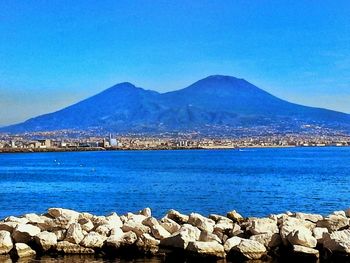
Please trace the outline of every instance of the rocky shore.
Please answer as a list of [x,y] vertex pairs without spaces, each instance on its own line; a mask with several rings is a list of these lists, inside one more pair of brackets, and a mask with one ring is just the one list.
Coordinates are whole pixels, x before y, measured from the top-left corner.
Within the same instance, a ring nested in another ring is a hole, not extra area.
[[39,257],[43,255],[80,254],[92,254],[103,257],[117,257],[125,255],[134,257],[141,256],[177,257],[185,261],[192,260],[199,262],[206,260],[223,260],[223,262],[253,260],[267,261],[274,259],[283,261],[292,260],[316,262],[320,260],[333,262],[338,260],[342,262],[347,259],[350,254],[350,211],[337,211],[325,217],[317,214],[295,213],[288,212],[263,218],[245,218],[235,211],[231,211],[225,216],[213,214],[206,217],[196,213],[185,215],[171,209],[163,218],[159,219],[152,217],[151,210],[146,208],[137,213],[130,213],[120,216],[115,213],[105,216],[100,216],[59,208],[50,208],[46,214],[28,214],[18,217],[10,216],[0,221],[0,262],[10,262],[25,258]]

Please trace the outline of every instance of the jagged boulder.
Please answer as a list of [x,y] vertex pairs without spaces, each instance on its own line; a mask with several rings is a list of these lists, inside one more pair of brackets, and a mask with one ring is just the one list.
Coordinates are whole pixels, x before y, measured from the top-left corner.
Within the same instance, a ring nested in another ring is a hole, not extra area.
[[14,230],[12,234],[12,238],[14,239],[16,243],[27,243],[35,237],[33,236],[35,236],[41,232],[40,228],[37,227],[33,225],[27,224],[19,224]]
[[148,235],[151,231],[149,227],[137,222],[133,221],[127,221],[122,227],[121,229],[125,232],[132,231],[139,237],[146,233],[148,233]]
[[14,250],[17,256],[17,257],[21,258],[32,257],[36,255],[36,252],[30,247],[27,244],[23,243],[16,243],[15,246]]
[[84,234],[81,227],[79,223],[72,223],[68,228],[66,234],[65,241],[67,241],[74,244],[78,244],[83,240],[84,236]]
[[317,227],[323,227],[327,228],[329,232],[331,232],[341,230],[348,227],[349,225],[349,221],[350,219],[346,217],[341,214],[332,214],[327,217],[317,222]]
[[13,247],[13,243],[11,237],[11,233],[7,231],[3,230],[0,230],[0,255],[7,254],[10,252]]
[[248,220],[248,225],[247,230],[254,235],[262,234],[267,233],[279,233],[279,230],[276,221],[269,218],[254,218]]
[[2,230],[7,231],[11,233],[12,233],[15,228],[20,224],[16,222],[0,222],[0,231]]
[[94,249],[90,248],[87,248],[80,245],[71,243],[67,241],[61,241],[57,243],[57,251],[62,253],[69,254],[93,254],[95,253]]
[[211,233],[214,229],[215,221],[214,221],[211,219],[205,217],[197,213],[191,213],[188,220],[188,224],[190,224],[200,229]]
[[11,222],[21,224],[26,224],[30,221],[27,219],[22,217],[8,216],[10,217],[5,218],[4,222]]
[[166,217],[173,220],[177,223],[181,225],[182,224],[184,224],[188,222],[189,216],[182,214],[179,212],[175,210],[171,209],[171,211],[170,209],[166,215]]
[[323,220],[323,216],[318,214],[302,213],[298,212],[296,213],[295,214],[295,218],[316,223],[321,220]]
[[191,243],[190,241],[186,249],[190,252],[203,257],[225,258],[226,254],[225,253],[224,248],[222,245],[215,241],[204,242],[200,241],[192,241]]
[[224,249],[226,253],[229,253],[232,249],[233,248],[240,244],[240,243],[242,240],[242,238],[238,237],[234,237],[227,239],[225,243],[224,244]]
[[40,248],[43,251],[47,251],[57,246],[57,236],[53,233],[45,231],[43,232],[41,232],[34,237],[34,239],[36,243]]
[[243,216],[241,215],[237,212],[235,211],[237,210],[234,210],[227,213],[227,218],[231,219],[234,222],[238,222],[238,223],[244,220]]
[[81,226],[82,230],[87,231],[85,232],[89,232],[94,229],[94,225],[90,219],[86,218],[82,218],[78,219],[78,222]]
[[287,236],[287,240],[293,245],[300,245],[306,247],[312,248],[316,247],[317,243],[317,240],[313,237],[312,232],[308,229],[302,226],[299,226],[298,228],[294,230]]
[[126,247],[132,245],[136,242],[138,238],[136,234],[134,232],[130,231],[120,235],[118,234],[109,236],[106,241],[106,243],[109,248],[117,250],[123,247]]
[[161,219],[159,223],[161,226],[171,234],[173,234],[178,231],[180,230],[181,226],[173,220],[166,217],[165,217]]
[[279,246],[282,244],[282,240],[279,233],[264,233],[262,234],[254,235],[250,237],[250,240],[253,240],[258,242],[264,245],[265,247],[270,248],[274,248]]
[[95,232],[91,232],[87,234],[80,243],[80,245],[81,245],[88,248],[100,248],[103,246],[104,242],[106,239],[107,238]]
[[246,239],[242,239],[240,243],[232,248],[230,252],[231,254],[232,255],[237,254],[240,256],[249,260],[254,260],[261,259],[266,253],[267,252],[265,246],[258,242],[253,240]]
[[52,227],[57,227],[66,228],[66,229],[73,223],[77,223],[80,214],[77,212],[69,209],[57,208],[50,208],[49,210],[48,208],[48,213],[53,219],[51,225],[52,223]]
[[326,228],[317,227],[313,229],[313,235],[316,239],[319,244],[322,244],[323,243],[323,239],[324,233],[328,233],[328,229]]
[[331,233],[324,233],[323,236],[323,241],[322,241],[324,248],[325,248],[332,252],[336,252],[349,254],[350,252],[350,230],[344,230],[340,231],[336,231]]
[[167,238],[162,239],[160,242],[160,246],[165,247],[177,248],[185,250],[187,247],[189,242],[194,241],[196,241],[195,235],[194,235],[188,231],[181,231],[179,232],[174,234]]
[[200,233],[199,241],[206,242],[216,241],[217,242],[221,244],[222,242],[221,240],[216,234],[208,232],[204,230]]
[[139,251],[141,251],[147,254],[155,255],[158,252],[159,248],[159,243],[161,242],[150,235],[146,233],[142,235],[141,235],[136,242],[136,245]]
[[311,247],[306,247],[298,245],[293,245],[293,252],[294,256],[299,257],[305,258],[309,258],[312,260],[317,260],[319,257],[319,252],[317,249],[309,248]]
[[147,217],[151,217],[152,215],[151,209],[147,207],[147,208],[142,209],[144,210],[139,211],[139,214],[144,216]]

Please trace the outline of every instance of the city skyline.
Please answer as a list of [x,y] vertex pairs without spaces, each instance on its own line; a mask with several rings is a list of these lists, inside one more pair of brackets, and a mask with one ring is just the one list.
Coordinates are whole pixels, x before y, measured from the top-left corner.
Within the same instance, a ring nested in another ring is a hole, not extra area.
[[296,3],[265,1],[249,3],[243,1],[225,2],[196,1],[171,3],[166,1],[158,1],[154,5],[149,1],[132,2],[128,1],[105,1],[97,6],[91,1],[77,1],[73,4],[63,1],[46,3],[42,1],[31,1],[21,2],[5,1],[0,4],[3,11],[0,17],[0,95],[0,126],[15,123],[45,113],[55,111],[99,92],[118,83],[127,81],[143,88],[164,92],[178,89],[189,85],[198,79],[215,74],[229,75],[245,79],[278,97],[295,103],[326,108],[350,113],[350,79],[347,72],[350,68],[350,30],[348,16],[350,5],[347,1],[301,2]]

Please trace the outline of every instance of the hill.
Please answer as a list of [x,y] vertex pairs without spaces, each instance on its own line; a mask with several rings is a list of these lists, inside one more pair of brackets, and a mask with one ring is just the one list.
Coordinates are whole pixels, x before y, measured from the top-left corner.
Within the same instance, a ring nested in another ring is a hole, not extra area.
[[227,76],[215,75],[200,80],[186,88],[179,90],[165,93],[161,93],[136,87],[130,83],[120,83],[94,96],[58,111],[33,118],[21,123],[5,127],[0,130],[14,133],[63,130],[64,129],[103,132],[126,133],[198,132],[203,134],[234,135],[248,134],[295,133],[307,132],[324,133],[335,132],[350,133],[350,115],[344,113],[318,108],[308,107],[288,102],[278,98],[253,85],[245,80]]

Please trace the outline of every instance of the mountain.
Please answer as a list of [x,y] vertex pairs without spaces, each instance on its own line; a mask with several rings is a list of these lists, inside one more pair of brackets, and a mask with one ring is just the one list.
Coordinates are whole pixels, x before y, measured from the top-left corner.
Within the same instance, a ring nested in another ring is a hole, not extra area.
[[215,75],[200,80],[186,88],[179,90],[165,93],[161,93],[136,87],[130,83],[120,83],[96,95],[61,110],[52,113],[39,116],[18,124],[5,127],[0,130],[15,133],[62,130],[66,129],[75,130],[122,133],[196,132],[205,134],[236,135],[248,133],[260,134],[269,133],[296,133],[307,132],[324,133],[335,132],[350,133],[350,115],[344,113],[318,108],[308,107],[288,102],[278,98],[253,85],[245,80],[227,76]]

